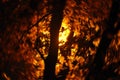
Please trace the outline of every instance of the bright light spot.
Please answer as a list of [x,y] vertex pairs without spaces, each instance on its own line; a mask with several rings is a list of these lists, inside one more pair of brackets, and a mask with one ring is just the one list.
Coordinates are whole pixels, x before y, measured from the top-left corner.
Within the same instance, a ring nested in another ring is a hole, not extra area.
[[99,30],[99,26],[97,25],[96,24],[95,31],[97,32]]
[[67,42],[67,38],[70,33],[70,29],[68,25],[67,26],[67,21],[63,20],[62,25],[60,29],[59,36],[59,46],[61,46]]
[[100,38],[96,39],[93,41],[93,44],[96,46],[94,47],[98,47],[98,46],[100,42]]

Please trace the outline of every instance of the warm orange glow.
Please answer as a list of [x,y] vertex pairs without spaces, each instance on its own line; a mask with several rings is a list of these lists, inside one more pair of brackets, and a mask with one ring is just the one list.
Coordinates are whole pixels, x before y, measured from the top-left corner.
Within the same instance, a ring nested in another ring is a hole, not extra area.
[[100,38],[96,39],[93,41],[93,44],[97,47],[98,47],[100,40]]
[[63,43],[64,45],[66,41],[67,43],[67,38],[70,32],[70,28],[67,23],[67,19],[63,19],[62,25],[60,29],[59,36],[59,46],[63,45]]
[[11,80],[6,74],[6,73],[1,74],[4,76],[6,80]]

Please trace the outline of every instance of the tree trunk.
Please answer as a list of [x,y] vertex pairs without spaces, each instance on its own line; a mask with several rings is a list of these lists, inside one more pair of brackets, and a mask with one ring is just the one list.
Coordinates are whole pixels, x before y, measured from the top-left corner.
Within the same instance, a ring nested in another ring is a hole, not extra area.
[[101,40],[95,56],[93,64],[89,69],[90,70],[88,75],[87,76],[86,80],[104,80],[102,79],[107,80],[104,78],[107,78],[103,75],[104,76],[101,75],[102,69],[104,65],[104,60],[106,53],[107,50],[112,40],[114,35],[117,33],[120,28],[119,27],[119,23],[117,27],[114,27],[114,25],[117,20],[118,16],[117,17],[119,10],[119,0],[113,0],[113,2],[110,14],[108,21],[106,30],[103,32]]
[[65,0],[53,0],[53,10],[52,17],[50,25],[50,43],[49,52],[47,57],[45,61],[45,66],[44,75],[43,79],[46,80],[55,80],[56,76],[55,78],[55,66],[57,61],[58,53],[58,44],[59,30],[60,29],[63,17],[63,11],[65,4]]

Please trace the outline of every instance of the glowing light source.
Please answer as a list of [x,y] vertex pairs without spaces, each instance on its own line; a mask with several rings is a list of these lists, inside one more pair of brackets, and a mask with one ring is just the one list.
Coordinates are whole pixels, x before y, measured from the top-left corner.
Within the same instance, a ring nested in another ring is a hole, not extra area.
[[60,29],[59,36],[59,46],[60,46],[66,43],[67,42],[67,38],[70,33],[70,28],[67,23],[67,20],[64,19],[62,23],[62,25]]

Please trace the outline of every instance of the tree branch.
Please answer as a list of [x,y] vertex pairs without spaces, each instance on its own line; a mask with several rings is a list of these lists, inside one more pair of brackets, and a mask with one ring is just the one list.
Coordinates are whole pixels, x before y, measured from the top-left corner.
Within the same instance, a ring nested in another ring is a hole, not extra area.
[[43,55],[39,50],[38,48],[35,48],[38,53],[39,53],[41,57],[45,62],[45,59]]
[[[109,17],[108,21],[106,30],[103,32],[101,40],[99,44],[99,46],[96,52],[94,60],[92,64],[93,65],[89,67],[89,72],[86,78],[86,80],[90,80],[90,77],[93,76],[94,78],[94,80],[98,80],[99,79],[100,80],[104,77],[101,76],[103,69],[103,67],[105,63],[104,62],[105,56],[107,53],[106,52],[112,40],[114,35],[118,32],[119,26],[118,28],[119,24],[115,29],[115,22],[117,22],[119,10],[119,0],[113,0],[113,1]],[[104,80],[106,80],[105,78]]]
[[51,11],[45,15],[41,18],[34,24],[32,25],[28,25],[31,27],[27,27],[29,28],[25,31],[23,33],[20,39],[19,38],[19,42],[23,39],[24,35],[28,33],[31,28],[37,25],[39,25],[37,24],[50,14],[53,12]]

